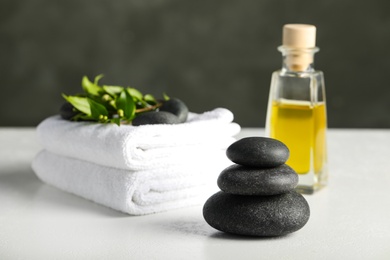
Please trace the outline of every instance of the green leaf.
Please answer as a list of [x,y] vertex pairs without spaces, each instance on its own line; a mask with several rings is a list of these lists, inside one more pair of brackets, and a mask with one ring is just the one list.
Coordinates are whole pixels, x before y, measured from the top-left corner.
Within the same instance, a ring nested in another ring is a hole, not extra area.
[[86,115],[81,113],[79,114],[78,114],[72,118],[72,120],[77,121],[81,120],[82,121],[87,121],[94,120],[94,118],[92,116],[88,115]]
[[99,80],[105,76],[102,74],[100,74],[96,76],[94,80],[94,84],[97,85],[98,85]]
[[[154,96],[150,94],[144,95],[137,89],[130,87],[126,87],[111,85],[99,85],[99,82],[103,76],[103,73],[95,77],[92,83],[87,76],[83,76],[81,84],[84,91],[85,92],[71,96],[67,96],[63,94],[64,99],[72,105],[78,112],[71,120],[94,121],[102,123],[114,123],[119,126],[123,121],[131,121],[136,115],[136,113],[141,113],[155,110],[160,106],[162,101],[160,99],[156,100]],[[164,93],[163,96],[165,101],[171,98]]]
[[120,94],[118,98],[116,100],[116,105],[117,109],[122,109],[124,113],[124,118],[128,120],[132,120],[135,114],[136,106],[132,96],[130,95],[128,91],[124,90],[120,93]]
[[107,116],[108,114],[108,112],[104,105],[100,104],[97,102],[89,98],[87,98],[88,102],[90,106],[91,114],[92,117],[97,120],[102,119],[101,115],[102,116]]
[[153,105],[158,103],[157,102],[154,96],[150,94],[146,94],[144,97],[144,100],[148,103]]
[[78,110],[83,113],[87,115],[91,115],[91,110],[90,105],[87,98],[85,97],[71,96],[67,96],[64,94],[62,94],[62,95],[66,101],[67,101],[71,104]]
[[89,94],[97,96],[101,90],[101,87],[93,83],[89,80],[87,76],[84,76],[82,79],[82,88],[83,88],[85,92],[89,93]]
[[124,88],[120,86],[112,86],[104,85],[103,87],[104,91],[113,97],[117,96],[119,94],[123,91]]
[[112,118],[111,121],[112,122],[118,125],[119,127],[120,125],[121,119],[119,118]]
[[171,98],[165,93],[163,93],[163,97],[165,101],[167,101]]
[[132,96],[134,101],[142,100],[143,98],[143,94],[141,92],[134,88],[128,87],[126,89],[128,93]]

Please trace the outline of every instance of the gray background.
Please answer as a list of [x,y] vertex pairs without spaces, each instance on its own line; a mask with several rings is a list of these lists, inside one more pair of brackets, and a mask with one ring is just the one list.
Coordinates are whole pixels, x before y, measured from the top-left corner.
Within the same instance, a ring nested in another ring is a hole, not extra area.
[[316,56],[316,68],[325,72],[328,107],[329,127],[361,127],[390,128],[390,85],[388,79],[390,72],[390,2],[386,0],[373,0],[367,1],[341,0],[244,0],[240,1],[222,0],[67,0],[0,0],[0,126],[35,126],[44,118],[56,113],[63,101],[60,93],[73,94],[81,91],[80,82],[84,74],[91,78],[100,73],[106,74],[102,83],[136,87],[145,93],[151,93],[159,97],[164,92],[171,96],[180,97],[195,113],[218,107],[225,107],[233,111],[237,122],[246,127],[264,126],[271,73],[281,67],[281,55],[276,49],[281,43],[282,26],[286,23],[309,23],[317,26],[317,44],[321,50]]

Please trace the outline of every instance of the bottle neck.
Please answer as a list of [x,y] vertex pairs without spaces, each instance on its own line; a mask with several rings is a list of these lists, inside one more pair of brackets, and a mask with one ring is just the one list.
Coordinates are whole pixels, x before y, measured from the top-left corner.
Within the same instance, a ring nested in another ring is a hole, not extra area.
[[292,48],[281,46],[277,48],[283,54],[283,63],[282,72],[310,72],[314,71],[314,54],[319,51],[319,47],[309,48]]

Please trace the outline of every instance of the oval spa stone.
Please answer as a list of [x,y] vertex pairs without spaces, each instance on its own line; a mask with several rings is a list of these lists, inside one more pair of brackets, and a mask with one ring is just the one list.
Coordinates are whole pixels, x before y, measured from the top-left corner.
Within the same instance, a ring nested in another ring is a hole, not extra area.
[[263,168],[267,168],[274,167],[284,164],[287,160],[289,156],[289,150],[285,144],[275,139],[263,137],[247,137],[239,140],[230,145],[227,149],[226,154],[229,159],[234,162],[241,165],[248,166]]
[[296,231],[302,228],[307,222],[310,216],[310,211],[308,203],[302,195],[294,191],[291,191],[283,194],[271,196],[255,196],[233,195],[220,191],[209,198],[206,202],[203,208],[203,214],[204,218],[208,224],[218,230],[229,233],[241,235],[256,236],[282,236]]
[[159,111],[162,111],[169,112],[175,115],[179,118],[180,122],[183,123],[186,121],[188,116],[189,110],[185,103],[179,99],[175,98],[171,98],[168,100],[163,102],[162,106],[159,109]]
[[132,124],[133,126],[137,126],[151,124],[177,124],[181,123],[178,117],[171,113],[162,111],[158,112],[154,111],[150,112],[148,112],[138,115],[133,119]]
[[60,108],[60,112],[59,112],[61,117],[66,120],[71,120],[74,116],[78,114],[77,110],[74,109],[73,105],[67,102],[65,102]]
[[272,195],[284,193],[294,189],[298,183],[298,175],[292,168],[285,164],[272,168],[255,168],[234,164],[222,171],[218,178],[217,183],[221,190],[228,193],[240,195]]

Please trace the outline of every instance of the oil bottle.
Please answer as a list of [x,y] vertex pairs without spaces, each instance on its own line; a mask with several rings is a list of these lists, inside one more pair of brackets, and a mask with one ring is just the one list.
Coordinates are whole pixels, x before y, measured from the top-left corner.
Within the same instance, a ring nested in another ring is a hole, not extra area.
[[286,164],[293,168],[299,175],[299,183],[297,187],[298,192],[310,194],[318,190],[326,185],[328,172],[327,161],[327,148],[326,141],[327,121],[324,76],[322,72],[314,69],[314,54],[320,50],[316,45],[316,27],[308,24],[286,24],[283,28],[283,44],[277,49],[282,53],[283,59],[282,68],[272,74],[266,122],[266,135],[279,140],[286,144],[290,150],[290,156]]

